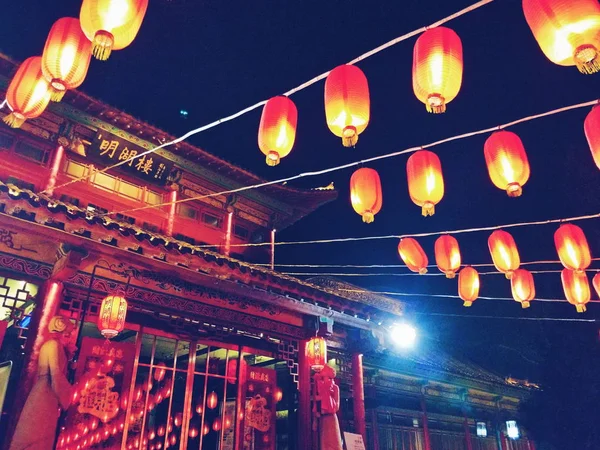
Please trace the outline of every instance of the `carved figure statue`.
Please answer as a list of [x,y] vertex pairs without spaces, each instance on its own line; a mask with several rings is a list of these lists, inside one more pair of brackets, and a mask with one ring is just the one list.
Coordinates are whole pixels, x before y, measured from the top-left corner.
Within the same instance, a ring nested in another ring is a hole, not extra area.
[[48,328],[48,337],[40,349],[38,361],[37,378],[29,394],[21,414],[9,450],[51,450],[54,444],[57,425],[60,413],[59,408],[65,409],[69,406],[71,399],[71,386],[66,377],[67,364],[70,357],[69,353],[73,350],[71,343],[71,336],[75,328],[74,324],[62,316],[55,316],[50,321]]
[[319,420],[319,432],[320,450],[342,450],[342,442],[340,429],[337,414],[340,404],[340,392],[339,388],[334,381],[336,374],[335,369],[326,364],[323,369],[314,375],[315,389],[315,413]]

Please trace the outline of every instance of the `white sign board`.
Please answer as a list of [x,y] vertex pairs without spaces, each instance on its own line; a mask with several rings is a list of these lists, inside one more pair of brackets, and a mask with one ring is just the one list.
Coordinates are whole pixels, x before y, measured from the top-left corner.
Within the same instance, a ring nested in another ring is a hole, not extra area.
[[352,433],[344,432],[344,439],[346,446],[346,450],[366,450],[362,435]]

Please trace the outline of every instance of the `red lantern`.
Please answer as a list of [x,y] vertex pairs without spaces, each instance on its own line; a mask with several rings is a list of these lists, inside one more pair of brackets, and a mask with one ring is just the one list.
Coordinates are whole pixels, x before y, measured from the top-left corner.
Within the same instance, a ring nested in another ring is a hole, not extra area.
[[157,382],[161,382],[164,378],[166,374],[166,366],[162,361],[155,366],[154,371],[154,378]]
[[440,271],[446,274],[447,278],[451,279],[455,277],[455,273],[460,269],[461,263],[461,256],[459,246],[457,241],[453,236],[445,234],[440,236],[435,242],[434,248],[436,263]]
[[587,116],[584,123],[584,129],[588,144],[596,165],[600,170],[600,107],[598,106],[593,107]]
[[590,301],[591,295],[589,283],[586,273],[583,271],[575,271],[567,269],[563,269],[561,273],[561,278],[564,292],[568,302],[576,306],[577,313],[586,312],[586,304]]
[[592,282],[593,286],[598,296],[600,297],[600,272],[599,272],[593,277]]
[[208,395],[207,400],[207,407],[210,409],[215,409],[218,403],[218,398],[217,394],[213,391]]
[[295,139],[297,123],[297,109],[292,100],[284,96],[277,96],[268,100],[263,109],[259,127],[258,138],[258,144],[260,149],[266,156],[266,161],[267,165],[272,166],[279,165],[280,159],[287,156],[291,151],[293,147]]
[[307,346],[307,350],[306,357],[307,363],[313,370],[318,371],[322,370],[327,363],[327,346],[326,342],[324,338],[319,336],[315,336],[308,341]]
[[279,387],[277,387],[274,394],[275,401],[278,402],[282,400],[283,396],[283,392],[281,388]]
[[514,300],[522,304],[522,308],[530,308],[530,303],[535,297],[535,288],[533,276],[531,272],[525,269],[518,269],[513,272],[511,279],[511,289]]
[[422,207],[422,216],[429,216],[433,215],[435,211],[435,205],[439,203],[443,197],[444,193],[444,183],[440,161],[435,153],[425,150],[421,150],[412,154],[407,161],[407,177],[409,193],[411,200],[418,206]]
[[205,424],[203,427],[203,435],[207,435],[210,431],[210,426],[209,428],[208,424]]
[[443,27],[437,27],[426,31],[418,38],[415,44],[413,54],[413,67],[412,71],[413,89],[417,98],[426,105],[427,111],[433,113],[443,113],[446,109],[446,104],[453,100],[458,94],[462,83],[463,61],[462,43],[459,37],[453,30]]
[[189,432],[189,437],[193,439],[197,437],[199,433],[197,428],[193,427],[190,427]]
[[212,429],[216,432],[220,431],[222,426],[221,420],[218,416],[213,422],[212,427]]
[[530,174],[530,169],[528,159],[524,147],[520,138],[514,133],[507,131],[499,131],[492,134],[486,141],[484,147],[484,154],[489,175],[494,185],[500,189],[505,190],[510,197],[519,197],[522,193],[522,186],[528,181]]
[[476,269],[470,266],[466,266],[459,272],[458,283],[458,289],[459,297],[464,301],[463,305],[466,307],[470,307],[474,301],[478,298],[479,294],[480,284],[479,275]]
[[42,71],[52,86],[52,100],[60,101],[67,90],[79,87],[83,82],[87,74],[91,57],[91,43],[82,31],[79,19],[65,17],[55,22],[48,35],[42,57]]
[[421,274],[427,273],[428,258],[421,246],[414,238],[402,238],[398,245],[398,253],[403,261],[411,271]]
[[582,271],[588,268],[591,263],[591,256],[589,246],[583,230],[578,226],[571,224],[562,224],[554,234],[554,240],[556,249],[561,262],[565,268],[576,271]]
[[598,55],[600,48],[600,5],[597,0],[523,0],[523,9],[526,20],[533,34],[541,49],[548,59],[554,63],[563,66],[577,66],[580,72],[586,74],[597,73],[600,69],[600,59]]
[[492,233],[488,239],[488,245],[492,258],[494,264],[497,270],[505,274],[506,278],[510,279],[514,271],[520,267],[520,258],[516,244],[512,236],[508,232],[501,230],[497,230]]
[[83,0],[80,14],[81,28],[93,45],[92,51],[95,58],[102,60],[108,59],[112,50],[120,50],[130,45],[135,38],[141,26],[148,4],[148,0]]
[[342,138],[342,142],[345,147],[351,147],[357,144],[358,137],[367,127],[370,117],[370,101],[368,83],[365,75],[359,68],[353,65],[341,65],[332,70],[327,77],[325,84],[325,105],[327,125],[333,134]]
[[101,333],[105,338],[110,339],[115,337],[124,329],[127,310],[127,302],[124,297],[116,296],[106,296],[102,302],[99,312],[98,323],[98,327]]
[[3,121],[11,127],[15,128],[19,128],[25,120],[39,117],[43,112],[49,103],[51,95],[51,89],[49,84],[43,74],[41,67],[41,57],[30,57],[21,64],[9,85],[6,94],[6,100],[8,105],[12,112],[3,118]]
[[354,210],[363,217],[363,222],[368,223],[373,223],[375,215],[381,210],[382,204],[382,191],[380,178],[376,170],[368,168],[360,168],[353,173],[350,182],[350,190],[351,202]]

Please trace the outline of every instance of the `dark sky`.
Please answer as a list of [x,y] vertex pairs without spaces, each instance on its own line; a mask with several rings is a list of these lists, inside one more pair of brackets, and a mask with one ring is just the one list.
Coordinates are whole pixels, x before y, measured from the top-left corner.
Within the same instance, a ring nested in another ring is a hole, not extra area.
[[[379,0],[232,1],[215,0],[152,0],[138,37],[129,48],[114,53],[106,63],[93,60],[89,75],[81,90],[172,133],[180,134],[287,90],[390,39],[437,20],[468,5],[472,0]],[[462,90],[443,115],[429,115],[411,91],[412,38],[358,64],[369,80],[371,95],[371,122],[355,149],[345,149],[324,123],[323,81],[293,96],[300,114],[295,150],[276,168],[267,167],[255,141],[260,109],[190,139],[194,144],[270,180],[414,146],[598,97],[600,75],[583,76],[574,67],[556,67],[544,57],[526,24],[519,0],[499,0],[448,24],[463,40],[465,67]],[[514,127],[526,146],[532,173],[521,198],[511,199],[490,183],[483,156],[484,135],[434,148],[442,163],[447,193],[432,217],[424,218],[408,196],[405,173],[406,156],[374,163],[382,178],[385,205],[373,224],[363,224],[348,202],[348,182],[352,169],[301,181],[297,186],[316,187],[334,181],[340,198],[277,236],[280,241],[413,233],[474,227],[588,214],[600,212],[599,171],[594,165],[583,133],[583,121],[589,109],[582,109]],[[577,318],[599,318],[599,305],[591,305],[584,316],[567,303],[534,303],[528,311],[513,302],[479,300],[467,311],[458,299],[404,298],[412,315],[422,334],[502,374],[534,378],[541,376],[537,364],[562,336],[569,335],[575,346],[597,346],[596,324],[443,317],[428,313],[495,316]],[[78,16],[81,0],[22,0],[3,10],[0,50],[19,60],[41,53],[49,27],[61,16]],[[277,260],[281,263],[351,264],[399,264],[395,240],[278,247]],[[456,282],[440,277],[362,277],[347,280],[371,289],[412,293],[456,293]],[[522,261],[557,260],[552,238],[556,225],[513,229]],[[488,232],[458,236],[464,263],[491,263],[487,245]],[[536,275],[538,297],[563,298],[559,274]],[[501,276],[482,277],[481,296],[510,297],[510,284]],[[595,256],[600,256],[600,232],[595,221],[581,222]],[[433,264],[433,237],[420,240]],[[179,116],[180,108],[190,112],[186,121]]]

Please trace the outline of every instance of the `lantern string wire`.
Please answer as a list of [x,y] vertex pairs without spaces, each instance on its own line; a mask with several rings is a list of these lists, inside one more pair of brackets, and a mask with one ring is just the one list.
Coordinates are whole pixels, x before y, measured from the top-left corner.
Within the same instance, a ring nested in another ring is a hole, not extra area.
[[[281,272],[282,274],[290,276],[328,276],[351,277],[387,276],[393,277],[412,276],[445,276],[445,273],[429,273],[421,274],[412,272],[408,273],[345,273],[317,272]],[[536,274],[548,274],[561,273],[563,270],[533,270],[529,273]],[[478,272],[479,276],[492,275],[504,275],[504,273],[499,271],[488,271],[486,272]],[[600,271],[600,269],[589,269],[585,271],[591,273]]]
[[[271,181],[267,181],[255,184],[219,192],[180,199],[174,202],[169,201],[165,202],[101,214],[98,216],[109,216],[119,214],[125,214],[149,209],[153,209],[176,204],[183,203],[232,194],[273,185],[285,183],[303,178],[322,175],[333,172],[358,166],[363,164],[386,159],[415,152],[424,148],[432,148],[450,142],[460,140],[479,135],[489,133],[518,124],[580,108],[592,106],[597,103],[597,99],[592,101],[588,101],[521,118],[504,124],[486,128],[449,137],[423,145],[419,145],[402,150],[320,170],[301,173],[296,175]],[[232,247],[237,246],[270,245],[270,243],[265,243],[261,244],[231,244]],[[71,181],[75,182],[86,177],[81,177]],[[64,184],[54,188],[55,190],[67,184]],[[348,240],[356,240],[352,238]],[[275,243],[279,245],[282,243]]]
[[[168,142],[164,142],[160,145],[156,147],[140,153],[129,158],[107,167],[94,173],[102,173],[130,162],[136,159],[155,152],[160,149],[182,142],[190,137],[235,119],[265,105],[268,100],[264,100],[254,104],[235,113],[217,120],[205,125],[192,130],[179,137]],[[493,2],[495,0],[481,0],[440,20],[429,26],[424,26],[400,36],[365,53],[359,56],[348,63],[352,65],[378,53],[386,49],[421,33],[430,28],[434,28]],[[329,75],[330,71],[327,71],[287,91],[283,95],[288,97],[324,79]],[[55,187],[54,190],[85,180],[91,177],[94,174],[90,173],[74,179]],[[48,194],[47,189],[39,193]]]
[[594,323],[598,321],[595,319],[563,318],[541,317],[528,317],[506,316],[473,315],[467,314],[436,313],[424,312],[415,312],[414,315],[434,316],[449,317],[467,318],[488,319],[511,320],[540,321],[548,321],[571,322],[579,322]]

